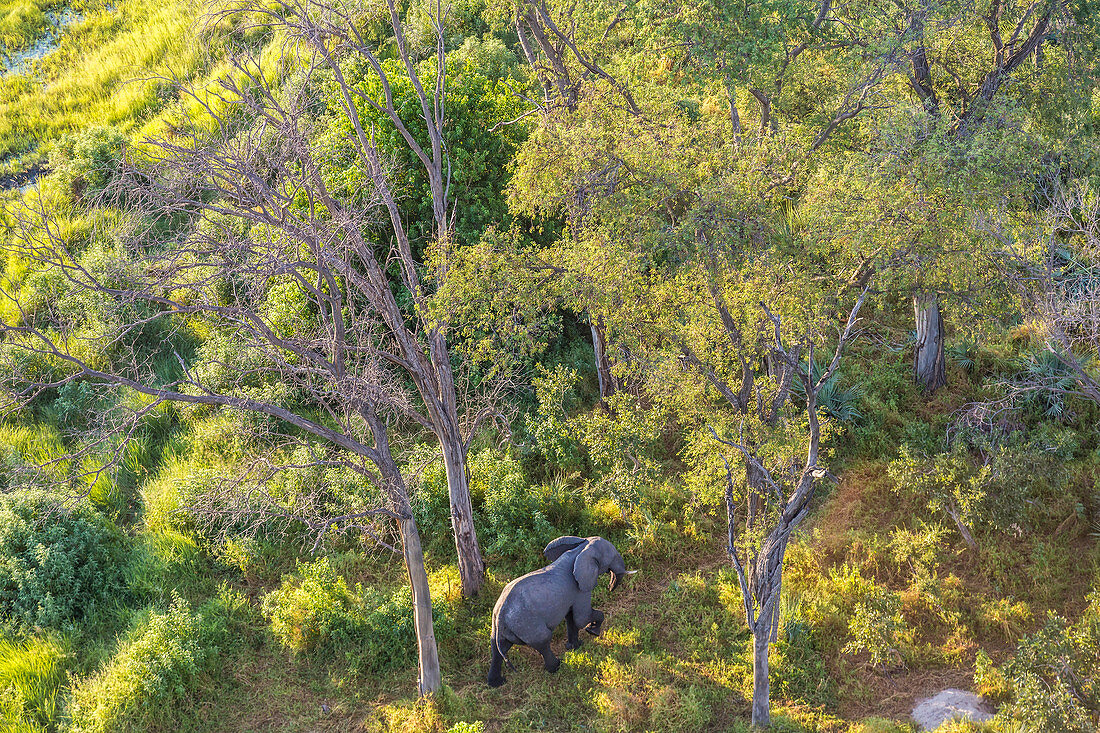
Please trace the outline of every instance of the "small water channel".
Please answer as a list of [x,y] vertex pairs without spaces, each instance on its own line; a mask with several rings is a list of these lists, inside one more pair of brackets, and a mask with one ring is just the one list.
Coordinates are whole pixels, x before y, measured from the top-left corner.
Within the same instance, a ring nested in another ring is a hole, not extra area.
[[28,48],[0,57],[0,75],[23,74],[30,72],[33,68],[34,63],[56,50],[67,27],[83,19],[83,14],[69,7],[47,12],[46,16],[49,22],[48,28],[38,40]]
[[[0,56],[0,77],[33,73],[35,63],[49,55],[58,48],[67,28],[83,19],[84,15],[69,6],[61,9],[47,12],[48,28],[31,46],[23,50]],[[25,168],[7,172],[0,172],[0,192],[18,190],[22,191],[34,185],[40,177],[47,172],[47,167],[41,162],[34,162]]]

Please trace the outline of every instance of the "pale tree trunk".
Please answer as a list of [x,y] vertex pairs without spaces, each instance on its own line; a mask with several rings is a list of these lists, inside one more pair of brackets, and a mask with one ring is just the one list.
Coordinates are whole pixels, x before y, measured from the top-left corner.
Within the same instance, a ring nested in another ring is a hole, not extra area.
[[[757,439],[742,428],[739,442],[723,440],[712,427],[711,433],[718,442],[739,451],[744,462],[746,477],[745,515],[739,520],[735,497],[733,472],[729,462],[723,457],[726,469],[727,551],[736,571],[744,605],[746,623],[753,636],[753,683],[751,723],[754,730],[769,728],[770,722],[769,647],[778,630],[783,564],[787,547],[793,532],[809,513],[816,482],[829,472],[818,465],[821,431],[817,410],[818,393],[838,369],[844,345],[850,340],[869,287],[865,285],[850,313],[830,362],[820,375],[813,375],[813,342],[807,339],[795,347],[784,346],[781,336],[781,320],[763,305],[763,310],[774,326],[775,344],[769,371],[781,373],[767,408],[761,392],[757,391],[757,402],[762,422],[774,424],[783,406],[789,402],[791,380],[796,377],[805,389],[808,441],[805,460],[800,470],[788,462],[773,473],[761,459]],[[752,382],[752,368],[744,365],[742,391],[747,397],[739,400],[727,385],[722,391],[733,398],[729,401],[745,415]],[[741,543],[738,538],[738,524],[743,524],[748,542]],[[741,337],[735,327],[727,327],[728,332]],[[742,365],[750,364],[743,356]]]
[[481,554],[474,523],[467,468],[466,446],[460,427],[458,403],[448,347],[442,335],[437,333],[433,337],[430,353],[432,366],[432,376],[424,380],[421,392],[429,403],[429,412],[444,461],[460,579],[464,596],[471,597],[477,594],[483,584],[485,567]]
[[477,594],[483,584],[485,567],[481,554],[474,526],[466,462],[465,445],[455,429],[454,434],[440,435],[440,443],[447,477],[451,516],[463,595],[469,597]]
[[754,729],[765,729],[770,727],[770,712],[769,708],[770,694],[769,671],[769,648],[770,624],[768,619],[760,618],[753,631],[753,690],[751,716],[751,724]]
[[913,364],[914,377],[917,384],[925,393],[930,394],[946,384],[944,337],[944,328],[941,314],[938,294],[934,293],[919,292],[913,295],[913,300],[916,328],[916,339]]
[[607,352],[607,346],[606,335],[599,318],[591,320],[590,325],[601,400],[606,402],[618,389],[617,381],[612,372],[612,364]]
[[419,531],[414,517],[405,481],[392,456],[385,424],[371,408],[364,415],[375,439],[375,452],[372,458],[386,484],[390,503],[397,520],[412,598],[418,655],[418,692],[421,697],[437,692],[442,686],[440,663],[435,635],[429,584]]
[[402,543],[404,559],[411,587],[418,655],[418,690],[421,697],[439,691],[442,685],[440,664],[434,629],[431,599],[423,551],[416,523],[406,500],[405,511],[408,515],[398,520]]

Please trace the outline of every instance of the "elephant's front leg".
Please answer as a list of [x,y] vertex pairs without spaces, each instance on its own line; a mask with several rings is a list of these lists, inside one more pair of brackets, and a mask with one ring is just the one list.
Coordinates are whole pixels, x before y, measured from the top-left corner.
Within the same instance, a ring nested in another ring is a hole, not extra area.
[[599,636],[602,630],[602,624],[605,618],[605,614],[601,611],[593,608],[590,612],[590,616],[591,620],[589,624],[585,626],[584,630],[594,636]]
[[566,646],[566,650],[573,650],[578,648],[582,645],[579,636],[579,629],[574,620],[573,613],[571,609],[566,616],[567,641]]

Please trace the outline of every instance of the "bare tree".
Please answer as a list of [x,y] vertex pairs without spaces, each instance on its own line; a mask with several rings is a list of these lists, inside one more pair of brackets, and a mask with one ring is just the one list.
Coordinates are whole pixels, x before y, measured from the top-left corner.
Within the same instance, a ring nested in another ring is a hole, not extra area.
[[[400,114],[389,73],[359,30],[362,18],[355,6],[317,0],[238,3],[214,16],[259,25],[285,36],[283,63],[292,71],[281,83],[271,82],[257,58],[238,54],[215,89],[179,89],[200,115],[165,139],[148,141],[139,163],[130,163],[98,202],[121,211],[125,224],[91,237],[120,242],[114,259],[89,258],[61,227],[52,205],[39,192],[9,212],[11,229],[2,246],[9,253],[61,278],[68,297],[104,304],[111,318],[76,317],[26,304],[17,290],[1,290],[20,318],[0,326],[6,368],[15,400],[25,403],[45,390],[79,382],[146,395],[149,404],[112,423],[116,434],[131,434],[142,416],[162,401],[215,406],[268,416],[285,436],[305,436],[326,446],[309,464],[341,466],[382,490],[383,506],[326,514],[308,506],[285,511],[283,519],[305,524],[318,540],[330,529],[362,528],[367,518],[385,516],[397,522],[412,590],[419,650],[421,694],[433,693],[441,684],[423,554],[405,480],[391,452],[391,424],[413,425],[431,432],[439,441],[446,470],[463,593],[471,596],[481,587],[484,567],[474,530],[465,457],[472,434],[495,412],[489,407],[465,414],[450,356],[447,319],[430,307],[431,291],[424,274],[441,282],[450,261],[454,207],[449,197],[449,166],[443,134],[446,96],[442,6],[435,6],[434,78],[426,90],[406,45],[400,15],[392,0],[386,5],[400,60],[418,101],[429,144],[422,146]],[[371,109],[394,127],[427,173],[435,218],[429,267],[417,259],[392,182],[395,173],[360,110]],[[327,85],[353,133],[346,143],[366,178],[355,190],[335,182],[316,152],[318,90]],[[159,328],[178,368],[172,378],[127,347],[153,325]],[[196,327],[215,335],[193,361],[172,350],[172,335]],[[356,64],[380,83],[381,92],[372,96],[351,73]],[[89,342],[109,358],[90,357]],[[49,363],[46,374],[27,365]]]
[[[555,13],[556,9],[543,0],[523,0],[516,5],[515,26],[519,42],[529,66],[540,82],[544,95],[543,113],[560,106],[570,112],[575,111],[583,88],[597,79],[606,83],[616,90],[632,115],[641,115],[641,110],[635,101],[627,84],[611,75],[578,40],[577,21],[574,17],[575,6],[569,6]],[[625,3],[604,29],[601,40],[605,41],[613,28],[620,23],[630,5]]]
[[[830,363],[818,376],[814,376],[814,339],[809,333],[794,345],[784,344],[782,319],[760,304],[775,332],[770,354],[774,375],[770,395],[754,379],[747,358],[740,388],[736,393],[726,387],[728,398],[741,416],[741,428],[737,440],[723,439],[711,428],[715,440],[738,451],[745,471],[747,489],[743,509],[739,509],[734,492],[733,468],[725,457],[727,483],[725,494],[728,524],[727,549],[740,583],[747,623],[754,640],[752,726],[764,728],[770,726],[769,648],[777,638],[784,557],[792,533],[809,513],[816,483],[829,474],[819,463],[821,432],[817,401],[819,393],[837,371],[845,345],[851,340],[860,310],[868,294],[867,275],[862,276],[862,288],[839,335]],[[789,403],[795,379],[800,383],[806,396],[807,448],[801,467],[789,463],[768,467],[759,430],[778,425],[784,406]],[[756,435],[745,429],[748,419],[757,421]]]

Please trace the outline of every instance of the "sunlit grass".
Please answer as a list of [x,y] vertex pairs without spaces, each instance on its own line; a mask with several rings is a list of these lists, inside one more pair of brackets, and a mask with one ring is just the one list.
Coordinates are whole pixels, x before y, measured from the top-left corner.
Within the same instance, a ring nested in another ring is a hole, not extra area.
[[52,638],[35,637],[19,642],[0,637],[0,729],[7,731],[28,731],[43,730],[58,714],[61,692],[66,680],[65,672],[67,651],[62,642]]
[[225,30],[207,30],[202,20],[203,5],[177,0],[121,0],[106,7],[90,10],[85,18],[67,29],[58,49],[40,62],[33,74],[0,77],[0,159],[23,156],[68,131],[94,124],[107,124],[130,134],[150,122],[178,100],[171,81],[196,82],[217,69],[217,55],[225,46]]

